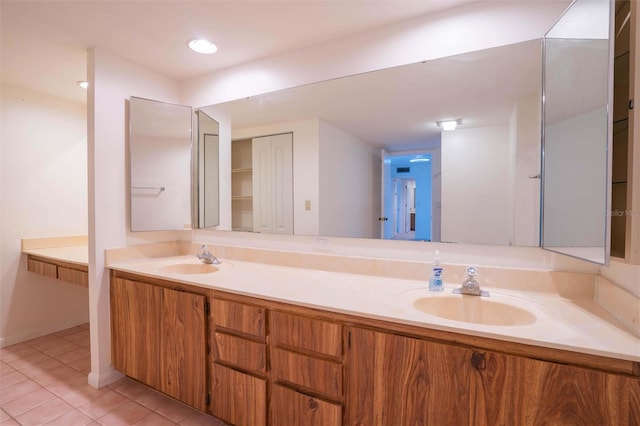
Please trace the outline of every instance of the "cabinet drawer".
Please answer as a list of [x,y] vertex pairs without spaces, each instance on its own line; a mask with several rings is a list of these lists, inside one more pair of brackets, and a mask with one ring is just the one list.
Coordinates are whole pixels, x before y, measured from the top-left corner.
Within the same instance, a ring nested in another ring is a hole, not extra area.
[[215,349],[216,359],[236,366],[243,369],[254,371],[262,373],[266,373],[266,345],[223,333],[215,333]]
[[88,287],[88,273],[86,272],[68,268],[60,266],[58,266],[58,279],[63,281],[82,286]]
[[49,277],[53,278],[57,278],[57,267],[56,265],[44,262],[28,257],[27,260],[27,270],[36,273]]
[[211,410],[213,415],[231,424],[239,426],[262,426],[266,424],[266,381],[231,369],[214,363],[213,370]]
[[342,355],[342,325],[319,320],[307,318],[279,312],[271,312],[270,320],[272,325],[271,330],[273,342],[277,345],[285,345],[319,353],[331,356],[338,357]]
[[270,418],[270,424],[275,425],[294,425],[317,426],[324,426],[341,425],[342,413],[342,406],[314,398],[275,384],[272,388]]
[[259,307],[218,299],[214,299],[213,304],[213,319],[215,325],[226,329],[261,338],[264,338],[266,334],[265,325],[265,309]]
[[316,358],[279,349],[273,349],[271,358],[272,376],[275,381],[282,381],[302,386],[328,396],[339,399],[342,397],[342,364],[335,362]]

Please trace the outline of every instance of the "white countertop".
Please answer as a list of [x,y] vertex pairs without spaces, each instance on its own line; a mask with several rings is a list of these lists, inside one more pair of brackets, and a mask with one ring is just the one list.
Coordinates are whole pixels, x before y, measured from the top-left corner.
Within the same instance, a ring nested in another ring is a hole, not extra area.
[[594,301],[587,299],[573,300],[550,294],[486,288],[491,294],[489,300],[519,307],[535,315],[535,321],[527,325],[511,326],[486,325],[449,320],[425,313],[413,307],[413,300],[423,297],[451,297],[451,291],[460,284],[445,283],[445,290],[441,293],[432,293],[427,290],[427,282],[286,267],[223,259],[218,271],[206,274],[179,274],[163,272],[162,266],[178,264],[199,264],[198,260],[191,255],[159,258],[151,258],[108,264],[109,269],[175,281],[187,284],[336,312],[458,333],[640,362],[640,339]]
[[75,264],[82,266],[88,266],[88,249],[87,245],[78,245],[76,246],[52,247],[44,248],[22,249],[23,253],[50,259],[54,261],[58,261]]

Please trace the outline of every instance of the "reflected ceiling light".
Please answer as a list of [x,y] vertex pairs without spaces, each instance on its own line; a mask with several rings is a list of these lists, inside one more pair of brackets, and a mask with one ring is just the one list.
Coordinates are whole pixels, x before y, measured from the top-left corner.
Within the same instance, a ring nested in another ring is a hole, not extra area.
[[431,160],[428,158],[421,157],[417,157],[409,160],[410,163],[423,162],[428,162]]
[[213,54],[218,50],[215,44],[205,39],[193,39],[188,44],[189,48],[198,53],[205,54]]
[[455,130],[457,126],[462,125],[462,119],[456,119],[454,120],[450,120],[436,121],[437,126],[441,128],[444,131],[448,131]]
[[86,89],[88,88],[89,84],[87,81],[77,81],[77,83],[81,88]]

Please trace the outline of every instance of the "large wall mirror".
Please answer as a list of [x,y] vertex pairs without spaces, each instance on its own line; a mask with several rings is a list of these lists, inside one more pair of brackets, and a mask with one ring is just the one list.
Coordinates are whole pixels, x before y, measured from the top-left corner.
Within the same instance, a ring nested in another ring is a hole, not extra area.
[[191,205],[191,137],[192,107],[183,106],[155,101],[131,96],[129,106],[130,202],[130,226],[132,231],[173,230],[190,229],[192,220]]
[[[252,170],[251,150],[241,147],[261,138],[287,134],[292,135],[292,195],[293,233],[299,235],[375,238],[529,246],[539,246],[541,103],[541,39],[323,82],[201,108],[229,128],[230,138],[221,139],[219,144],[231,144],[232,180]],[[247,220],[259,207],[246,200],[257,190],[246,177],[244,185],[238,180],[231,192],[235,198],[220,203],[231,203],[234,229],[247,230],[245,226],[236,226],[238,217]],[[450,119],[462,121],[455,131],[443,131],[436,122]]]
[[607,263],[609,255],[610,204],[609,193],[610,182],[611,112],[612,75],[611,20],[613,3],[608,0],[577,0],[567,11],[544,38],[544,171],[542,244],[544,248],[601,264]]

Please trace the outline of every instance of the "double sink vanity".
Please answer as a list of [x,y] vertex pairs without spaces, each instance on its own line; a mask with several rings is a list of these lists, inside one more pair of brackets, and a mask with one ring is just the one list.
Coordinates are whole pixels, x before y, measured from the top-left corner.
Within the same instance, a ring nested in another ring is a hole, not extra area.
[[[538,424],[637,424],[640,420],[640,339],[593,301],[593,275],[485,268],[482,274],[514,280],[489,287],[481,280],[490,297],[451,294],[464,267],[445,264],[446,284],[443,293],[428,292],[427,277],[419,278],[425,263],[342,257],[223,246],[209,247],[222,262],[214,266],[197,260],[198,244],[169,244],[163,257],[145,257],[132,248],[108,250],[106,256],[111,275],[112,359],[116,370],[229,423],[240,425],[281,425]],[[353,272],[362,267],[369,275]]]

